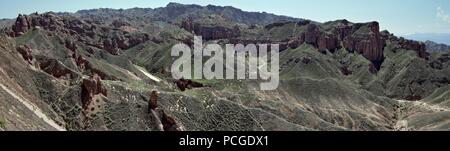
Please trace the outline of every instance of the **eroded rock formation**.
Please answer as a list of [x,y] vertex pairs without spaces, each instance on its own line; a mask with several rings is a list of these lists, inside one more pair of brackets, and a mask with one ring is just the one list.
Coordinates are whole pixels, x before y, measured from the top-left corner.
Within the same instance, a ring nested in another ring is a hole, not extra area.
[[88,79],[83,79],[81,84],[82,90],[81,95],[83,108],[86,109],[93,100],[94,96],[99,95],[107,96],[107,90],[103,87],[100,76],[99,76],[96,74],[95,74]]
[[381,34],[382,38],[387,42],[392,43],[396,50],[397,49],[402,49],[411,50],[415,51],[420,58],[428,59],[428,58],[430,54],[426,51],[426,47],[425,43],[411,40],[404,39],[403,37],[397,37],[387,31],[382,31]]
[[163,111],[162,110],[161,118],[161,122],[163,126],[164,131],[182,131],[185,129],[182,126],[177,123],[175,119],[168,115]]
[[232,38],[236,37],[240,35],[240,31],[237,27],[231,28],[226,27],[222,26],[205,26],[199,23],[194,22],[190,20],[186,20],[181,23],[181,28],[183,28],[188,31],[191,32],[195,33],[197,35],[201,35],[204,40],[214,40],[219,39]]
[[[99,25],[93,22],[82,20],[72,17],[61,17],[53,13],[38,14],[37,13],[29,15],[19,15],[11,29],[5,31],[12,37],[17,37],[22,35],[33,29],[38,28],[56,32],[60,34],[66,34],[82,43],[102,49],[106,50],[112,54],[118,55],[121,50],[125,50],[144,42],[150,40],[149,34],[136,32],[132,33],[120,29]],[[65,44],[68,49],[73,50],[77,49],[74,41],[66,41],[69,42]]]
[[148,104],[149,108],[148,107],[149,112],[150,110],[154,110],[158,107],[157,103],[159,94],[159,92],[155,90],[151,92],[150,97]]
[[200,87],[204,87],[204,85],[200,83],[195,82],[191,80],[181,79],[177,80],[176,79],[175,83],[177,86],[181,91],[185,91],[187,89],[197,88]]
[[33,58],[31,48],[27,45],[22,45],[16,48],[16,50],[22,55],[23,59],[29,63],[30,64],[32,64]]
[[383,50],[384,46],[382,40],[380,36],[379,27],[379,23],[377,22],[370,22],[372,23],[368,23],[365,25],[360,25],[361,27],[355,32],[352,35],[345,37],[343,43],[345,48],[350,51],[354,51],[359,53],[363,55],[364,57],[373,62],[376,68],[379,69],[380,66],[384,59],[384,55]]

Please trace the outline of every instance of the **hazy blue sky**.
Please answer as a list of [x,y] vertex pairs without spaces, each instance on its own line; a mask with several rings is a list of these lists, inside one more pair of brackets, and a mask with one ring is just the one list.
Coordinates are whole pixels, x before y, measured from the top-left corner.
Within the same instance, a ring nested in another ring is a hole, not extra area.
[[345,18],[353,22],[379,21],[383,29],[387,29],[392,32],[401,35],[417,33],[450,33],[450,0],[274,0],[224,0],[222,1],[214,0],[115,0],[0,0],[0,18],[12,18],[16,17],[18,13],[28,14],[33,12],[62,11],[73,12],[80,9],[103,8],[130,8],[134,7],[153,8],[165,6],[170,2],[177,2],[185,4],[197,4],[204,5],[211,4],[225,6],[233,6],[248,11],[263,11],[277,14],[310,19],[321,22]]

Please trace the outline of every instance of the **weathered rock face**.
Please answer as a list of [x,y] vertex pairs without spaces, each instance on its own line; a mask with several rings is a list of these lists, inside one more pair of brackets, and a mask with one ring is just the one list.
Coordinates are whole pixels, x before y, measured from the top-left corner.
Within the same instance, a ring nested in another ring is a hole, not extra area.
[[339,44],[338,40],[335,35],[327,34],[321,31],[318,25],[314,24],[312,24],[309,22],[299,22],[298,25],[307,26],[307,31],[304,33],[300,34],[300,36],[292,41],[293,40],[290,41],[288,47],[293,48],[297,47],[301,44],[306,43],[310,44],[316,47],[321,51],[330,50],[328,51],[333,52],[339,47],[338,43]]
[[112,23],[113,26],[117,28],[119,28],[123,26],[129,26],[131,25],[127,22],[122,20],[114,20]]
[[[383,51],[384,45],[381,38],[379,30],[379,23],[377,22],[372,22],[367,24],[360,27],[361,28],[368,28],[368,32],[358,32],[354,33],[350,36],[345,37],[344,40],[344,46],[347,50],[351,51],[355,51],[362,54],[364,57],[373,62],[377,69],[378,68],[379,68],[381,64],[384,59],[384,56]],[[357,30],[361,30],[365,31],[363,29],[359,29]]]
[[116,39],[105,39],[103,42],[103,49],[107,50],[110,53],[115,55],[119,54],[119,49],[117,43],[118,42],[114,40]]
[[25,33],[31,28],[30,25],[29,18],[28,20],[27,16],[22,16],[24,15],[19,14],[15,23],[13,26],[14,35],[12,36],[19,36],[24,34]]
[[298,47],[299,46],[304,43],[304,37],[302,38],[291,39],[287,44],[289,48],[294,49]]
[[338,42],[336,38],[335,37],[325,36],[320,36],[318,39],[317,46],[318,44],[318,48],[320,51],[327,50],[331,50],[329,51],[334,52],[334,50],[338,48]]
[[99,47],[102,48],[106,50],[112,54],[116,54],[115,55],[119,54],[121,50],[125,50],[144,42],[150,40],[149,36],[145,34],[141,34],[133,35],[133,36],[125,34],[126,35],[120,34],[115,34],[114,36],[105,38],[104,39],[102,43],[104,45]]
[[55,59],[39,59],[38,62],[40,69],[49,74],[57,78],[63,78],[72,79],[75,74],[75,73],[62,64],[62,63]]
[[349,36],[352,32],[353,26],[352,28],[352,24],[349,21],[345,20],[340,20],[337,26],[334,31],[334,34],[336,34],[339,40],[342,41],[343,41],[345,37]]
[[423,43],[418,42],[416,41],[408,40],[404,43],[401,43],[401,47],[409,50],[413,50],[416,51],[417,55],[421,58],[425,58],[424,59],[428,58],[429,54],[429,53],[426,52],[426,45]]
[[16,50],[21,54],[25,61],[26,61],[30,64],[32,64],[33,59],[32,52],[30,47],[26,45],[23,45],[16,48]]
[[60,27],[64,25],[62,19],[58,16],[54,14],[50,13],[48,13],[40,15],[36,13],[35,14],[29,15],[23,15],[19,14],[14,25],[12,27],[12,32],[9,33],[9,35],[15,37],[20,36],[24,34],[33,28],[43,28],[51,31],[55,31],[56,30]]
[[150,95],[149,104],[148,103],[149,108],[149,112],[150,110],[154,110],[158,107],[157,103],[159,94],[157,91],[152,91]]
[[422,58],[426,59],[429,57],[429,53],[426,51],[426,47],[425,43],[420,42],[411,40],[408,40],[401,37],[399,38],[395,36],[387,31],[382,31],[384,32],[381,32],[382,39],[393,44],[395,47],[395,49],[402,49],[411,50],[415,51],[420,58]]
[[[422,58],[428,58],[429,55],[426,51],[426,47],[423,43],[411,40],[407,40],[403,38],[399,38],[386,31],[380,32],[379,26],[379,22],[359,23],[352,23],[346,20],[339,20],[331,23],[325,30],[330,31],[330,34],[323,36],[325,34],[317,35],[316,27],[313,25],[308,25],[308,29],[305,35],[305,40],[306,42],[315,46],[320,50],[325,50],[339,49],[341,45],[349,51],[359,53],[372,62],[377,70],[379,69],[384,59],[384,48],[387,42],[392,43],[395,47],[395,49],[404,49],[416,51],[417,55]],[[317,37],[317,45],[313,42]],[[374,73],[374,70],[370,71]]]
[[[376,69],[379,69],[384,59],[383,51],[385,44],[385,40],[383,39],[379,30],[379,23],[377,22],[364,23],[354,24],[346,20],[339,20],[337,21],[331,22],[324,26],[306,21],[298,22],[297,26],[306,26],[306,30],[297,37],[289,40],[286,44],[286,48],[295,48],[304,43],[312,45],[318,49],[321,52],[325,53],[327,50],[333,53],[338,49],[343,47],[352,52],[356,52],[361,54],[375,65]],[[271,24],[271,28],[285,25],[287,23],[280,23],[278,24]],[[415,49],[420,49],[421,46],[419,46],[408,44],[407,47],[411,47]],[[286,43],[280,42],[284,45]],[[421,53],[420,55],[425,55]]]
[[[290,48],[295,48],[304,43],[310,44],[317,48],[321,52],[325,52],[327,50],[333,53],[334,51],[343,47],[349,51],[359,53],[372,62],[377,70],[379,69],[384,59],[384,55],[383,50],[386,43],[379,30],[379,23],[377,22],[362,23],[354,24],[346,20],[340,20],[332,22],[326,24],[328,25],[322,26],[309,22],[300,22],[296,24],[299,26],[306,26],[306,31],[300,34],[299,36],[289,40],[286,45]],[[405,43],[403,47],[421,50],[418,52],[423,52],[421,46],[414,43]],[[285,25],[283,24],[273,24],[274,27]],[[422,56],[427,55],[423,53],[418,54]]]
[[[318,26],[314,24],[308,24],[307,26],[307,30],[304,34],[306,44],[307,43],[313,45],[317,47],[318,45],[317,46],[317,41],[320,35],[320,31]],[[303,37],[303,36],[304,35],[300,36]]]
[[168,115],[163,111],[162,110],[161,121],[161,122],[163,126],[164,131],[183,131],[183,127],[176,122],[175,119]]
[[102,95],[107,96],[107,91],[103,86],[101,82],[101,77],[96,74],[95,74],[88,79],[83,79],[81,84],[82,90],[81,95],[83,107],[84,109],[88,109],[87,108],[93,99],[95,95]]
[[220,26],[208,27],[210,26],[204,26],[199,23],[197,23],[190,21],[183,21],[180,27],[188,31],[192,32],[197,35],[201,35],[203,39],[208,40],[213,40],[229,38],[237,37],[240,35],[240,31],[237,27],[233,28],[231,28]]
[[[10,36],[15,37],[22,35],[34,28],[39,28],[64,34],[78,40],[79,42],[102,49],[104,49],[112,54],[119,54],[121,50],[125,50],[144,42],[150,40],[150,36],[148,34],[135,32],[131,33],[120,29],[102,26],[89,21],[86,21],[71,17],[61,17],[51,13],[47,13],[45,14],[19,15],[17,18],[15,23],[10,31],[6,31]],[[73,41],[69,41],[70,43],[65,44],[68,49],[73,50],[77,48]],[[123,23],[115,23],[122,25]]]
[[318,37],[317,45],[319,46],[317,46],[319,50],[326,50],[327,48],[327,42],[328,38],[326,37],[320,37],[319,39]]
[[78,69],[82,71],[86,69],[89,63],[85,58],[81,56],[76,56],[78,57],[74,58],[75,64],[77,65]]
[[204,85],[200,83],[195,82],[191,80],[181,79],[177,80],[176,79],[175,83],[177,86],[181,91],[185,91],[186,89],[190,89],[200,87],[204,87]]

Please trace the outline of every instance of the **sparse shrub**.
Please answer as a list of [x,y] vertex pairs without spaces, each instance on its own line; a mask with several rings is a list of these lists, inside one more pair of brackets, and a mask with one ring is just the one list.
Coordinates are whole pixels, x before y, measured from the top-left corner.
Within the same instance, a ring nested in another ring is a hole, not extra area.
[[0,119],[0,128],[4,128],[6,124],[6,122],[2,119]]

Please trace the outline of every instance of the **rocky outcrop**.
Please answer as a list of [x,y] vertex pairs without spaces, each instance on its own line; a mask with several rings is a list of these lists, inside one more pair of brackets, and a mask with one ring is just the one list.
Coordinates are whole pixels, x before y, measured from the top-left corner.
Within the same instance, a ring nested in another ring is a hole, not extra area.
[[22,55],[23,59],[29,63],[30,64],[32,64],[33,58],[31,48],[27,45],[22,45],[16,48],[16,50]]
[[183,131],[184,129],[182,125],[181,127],[181,125],[177,123],[175,119],[168,115],[162,110],[161,118],[161,122],[163,126],[164,131]]
[[150,97],[148,101],[148,113],[150,113],[157,121],[156,120],[157,124],[160,127],[157,129],[164,131],[183,131],[184,129],[184,127],[180,124],[172,117],[167,114],[164,109],[162,109],[158,108],[157,101],[158,101],[159,93],[158,91],[154,90],[153,90],[150,95]]
[[88,67],[89,63],[83,56],[79,55],[75,55],[74,58],[72,58],[80,71],[84,71]]
[[[407,40],[403,38],[398,38],[386,31],[380,32],[379,22],[359,23],[352,23],[346,20],[336,20],[338,21],[329,22],[322,24],[318,24],[307,21],[301,21],[297,23],[297,26],[306,26],[305,31],[296,37],[290,39],[287,43],[287,47],[291,48],[295,48],[304,43],[310,44],[317,48],[321,52],[326,52],[325,50],[332,52],[343,47],[348,51],[362,54],[364,57],[372,62],[376,70],[378,71],[384,59],[384,48],[387,42],[393,43],[396,49],[404,49],[416,51],[419,57],[426,58],[430,55],[426,51],[425,45],[423,43],[411,40]],[[279,27],[292,22],[283,22],[279,23],[270,24],[270,26],[266,26],[266,28],[272,28]]]
[[334,52],[335,50],[339,48],[339,44],[338,40],[335,35],[325,33],[325,32],[321,31],[319,26],[315,24],[313,24],[309,22],[303,22],[300,24],[300,21],[299,23],[297,23],[306,27],[307,31],[303,33],[297,38],[292,42],[296,42],[290,44],[289,47],[293,48],[305,42],[305,43],[310,44],[319,49],[319,51],[324,52],[327,50],[331,51],[329,52]]
[[238,37],[240,34],[240,30],[236,27],[232,28],[221,26],[206,26],[199,23],[194,22],[190,20],[186,20],[181,22],[181,28],[182,28],[197,35],[201,35],[204,40],[211,40],[224,39]]
[[74,41],[70,39],[66,39],[64,43],[65,48],[69,49],[70,50],[69,55],[71,58],[74,64],[78,67],[79,71],[83,71],[88,67],[89,63],[82,55],[80,55],[78,51],[77,52],[78,46]]
[[430,53],[426,52],[426,45],[423,43],[415,41],[409,40],[405,40],[407,41],[403,41],[403,43],[400,43],[401,47],[408,50],[412,50],[416,51],[417,55],[421,58],[428,59]]
[[117,55],[118,53],[119,55],[119,50],[118,46],[117,41],[114,40],[116,39],[104,39],[103,42],[103,49],[107,50],[109,53]]
[[347,76],[352,74],[352,72],[349,68],[344,66],[345,67],[341,67],[340,70],[343,75]]
[[394,49],[402,49],[411,50],[415,51],[420,58],[428,59],[428,58],[430,54],[427,52],[425,43],[416,41],[410,40],[405,39],[402,37],[399,38],[395,36],[387,31],[382,31],[381,34],[382,38],[387,42],[391,43],[394,47]]
[[[72,39],[88,45],[103,49],[115,55],[119,54],[121,50],[125,50],[151,39],[149,35],[145,33],[134,32],[132,33],[120,29],[99,25],[93,22],[78,19],[74,17],[64,16],[59,16],[53,13],[38,14],[37,13],[29,15],[19,15],[17,18],[15,23],[10,30],[6,31],[11,37],[17,37],[22,35],[34,28],[38,28],[50,31],[70,37]],[[66,43],[66,48],[73,50],[77,49],[74,41],[67,41],[71,43]]]
[[336,21],[337,23],[333,30],[333,34],[334,34],[338,37],[339,41],[344,41],[344,38],[352,34],[353,30],[353,24],[347,20],[343,19],[345,20],[340,20]]
[[361,54],[366,58],[374,63],[375,66],[378,70],[381,65],[384,59],[384,55],[383,51],[384,47],[384,43],[381,38],[379,30],[379,23],[377,22],[373,22],[369,23],[360,25],[354,25],[356,26],[360,26],[352,35],[345,37],[343,42],[344,46],[348,51],[357,52]]
[[330,36],[320,36],[318,39],[317,43],[319,51],[329,50],[330,52],[334,52],[338,47],[338,43],[337,39],[333,36],[332,35]]
[[414,95],[410,95],[403,98],[404,99],[410,101],[417,101],[422,99],[424,97],[420,96]]
[[200,87],[204,87],[204,85],[200,83],[195,82],[191,80],[181,79],[177,80],[176,79],[175,83],[177,86],[181,91],[185,91],[187,89],[197,88]]
[[93,100],[94,96],[99,95],[107,96],[107,90],[103,87],[100,76],[99,76],[96,74],[95,74],[88,79],[83,79],[82,82],[81,86],[82,90],[81,94],[83,109],[87,109],[87,108]]
[[128,22],[121,20],[114,20],[112,23],[113,27],[118,28],[125,26],[131,26]]
[[14,34],[11,36],[18,36],[22,35],[28,31],[31,27],[30,26],[31,22],[30,24],[28,17],[20,14],[19,15],[17,18],[15,23],[12,28],[13,32],[12,34]]
[[154,90],[154,91],[151,92],[150,97],[148,104],[148,108],[149,112],[150,110],[154,110],[158,107],[157,103],[159,94],[159,92],[158,92]]
[[144,34],[136,35],[132,36],[128,35],[124,35],[116,34],[115,36],[111,37],[104,38],[102,45],[98,46],[100,48],[106,50],[110,53],[115,55],[119,54],[121,50],[125,50],[144,42],[150,40],[148,35]]
[[62,18],[52,13],[41,14],[33,13],[35,14],[27,15],[23,15],[19,14],[14,25],[12,27],[12,32],[9,33],[9,35],[15,37],[20,36],[24,34],[30,30],[34,28],[43,28],[47,30],[54,31],[64,25]]
[[308,44],[312,45],[317,48],[321,52],[326,52],[325,49],[333,53],[334,51],[343,47],[347,50],[351,52],[356,52],[361,54],[373,63],[378,70],[380,66],[384,59],[383,49],[385,43],[381,37],[378,22],[374,22],[358,24],[354,24],[346,20],[340,20],[332,22],[326,23],[321,26],[317,24],[311,23],[304,23],[300,25],[306,26],[306,31],[298,36],[298,40],[292,41],[290,47],[294,47],[297,43],[302,44],[303,41]]
[[290,39],[292,40],[288,41],[287,46],[292,49],[294,49],[301,45],[303,42],[304,44],[304,38],[293,38],[295,39]]
[[300,36],[303,37],[304,37],[305,42],[312,45],[317,47],[318,46],[317,42],[320,35],[320,30],[318,26],[314,24],[308,24],[307,27],[307,31]]
[[63,78],[70,79],[74,78],[75,74],[75,73],[59,61],[55,59],[50,59],[46,58],[44,59],[38,59],[38,64],[41,70],[57,78]]
[[[41,57],[34,58],[32,54],[32,49],[30,46],[26,45],[21,45],[16,48],[16,49],[22,56],[24,60],[28,62],[28,64],[32,65],[49,74],[53,76],[54,77],[68,80],[74,78],[77,74],[76,72],[72,70],[57,59],[40,56]],[[87,63],[87,61],[81,56],[77,55],[76,51],[74,47],[77,47],[72,43],[66,40],[66,46],[67,46],[73,49],[69,55],[73,59],[75,64],[82,70],[84,69]]]
[[[379,69],[384,60],[384,48],[388,42],[393,45],[395,49],[403,49],[415,51],[419,57],[427,59],[429,55],[426,51],[426,47],[424,43],[397,37],[386,31],[380,32],[379,22],[359,23],[352,23],[346,20],[336,20],[338,21],[329,22],[322,24],[317,24],[306,22],[297,23],[298,26],[305,26],[305,31],[299,35],[299,36],[289,40],[288,45],[289,48],[295,48],[304,43],[312,45],[322,52],[326,50],[332,52],[343,47],[348,51],[362,54],[364,57],[372,62],[375,68],[371,68],[371,72],[374,73]],[[275,24],[271,26],[281,26],[285,24]]]

